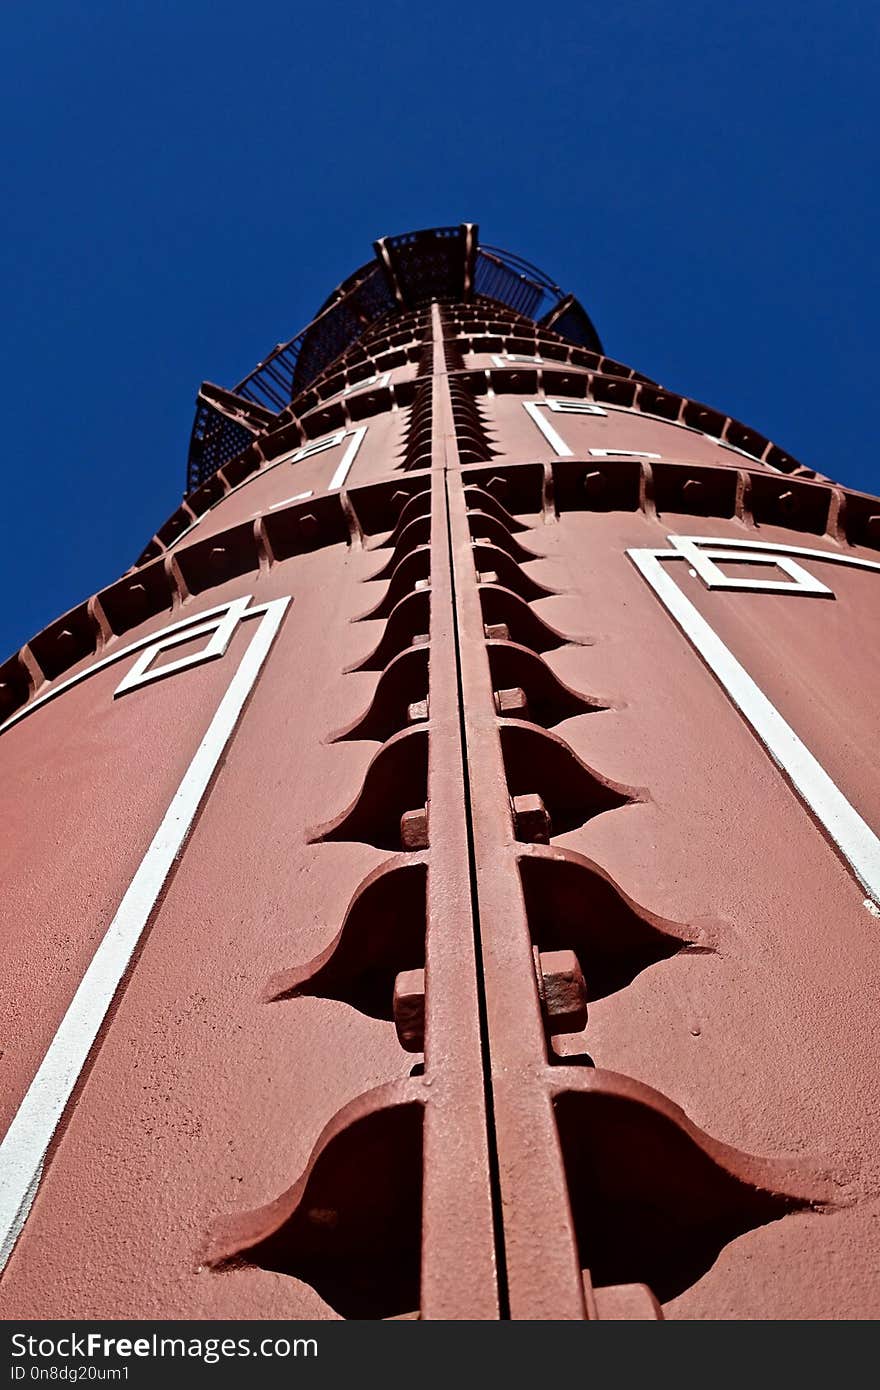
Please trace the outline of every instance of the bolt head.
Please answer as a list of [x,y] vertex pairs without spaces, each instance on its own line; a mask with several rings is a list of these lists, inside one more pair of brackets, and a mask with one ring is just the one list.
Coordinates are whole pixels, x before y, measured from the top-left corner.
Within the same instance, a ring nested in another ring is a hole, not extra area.
[[490,584],[497,585],[499,582],[499,578],[497,572],[491,571],[483,572],[478,575],[478,582],[484,584]]
[[691,502],[696,502],[700,500],[704,490],[703,483],[699,479],[691,478],[687,478],[683,484],[682,489],[683,494],[686,499]]
[[392,495],[391,502],[392,508],[399,514],[410,498],[410,494],[403,490],[398,490]]
[[505,624],[488,624],[484,629],[487,640],[497,640],[510,641],[509,627]]
[[486,490],[498,500],[506,494],[508,487],[507,479],[497,474],[486,483]]
[[599,470],[590,470],[585,475],[583,482],[584,491],[590,496],[600,497],[607,491],[607,480],[604,474]]
[[536,963],[539,989],[547,1031],[551,1035],[579,1032],[586,1026],[588,1016],[586,983],[577,956],[571,950],[555,950],[537,953]]
[[300,515],[299,522],[299,529],[302,534],[307,537],[312,537],[317,534],[318,528],[318,521],[316,516],[311,513]]
[[875,514],[868,517],[866,525],[866,531],[869,537],[874,540],[880,540],[880,514]]
[[411,724],[427,720],[429,716],[428,703],[428,699],[410,703],[407,708],[407,721]]
[[411,645],[416,646],[429,644],[430,640],[429,634],[425,633],[420,633],[413,636]]
[[395,979],[393,995],[393,1015],[398,1039],[403,1049],[409,1052],[424,1052],[425,1004],[425,972],[422,968],[399,973]]
[[527,697],[523,689],[518,687],[502,689],[495,692],[494,699],[496,710],[501,717],[510,717],[529,718],[529,707]]
[[428,832],[428,819],[427,806],[406,812],[402,815],[400,825],[401,841],[403,849],[409,851],[414,851],[428,848],[429,843]]
[[517,839],[531,843],[540,843],[549,844],[552,830],[550,817],[542,798],[536,794],[515,795],[512,799],[512,807]]

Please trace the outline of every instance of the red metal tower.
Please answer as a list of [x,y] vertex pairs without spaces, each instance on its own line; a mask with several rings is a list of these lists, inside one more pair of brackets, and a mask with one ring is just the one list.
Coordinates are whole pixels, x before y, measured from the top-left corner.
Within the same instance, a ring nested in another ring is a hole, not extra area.
[[0,1124],[0,1307],[3,1317],[844,1318],[880,1313],[880,1084],[874,1060],[880,959],[877,652],[880,633],[880,502],[820,478],[753,430],[606,357],[584,308],[532,267],[479,241],[469,224],[384,239],[307,326],[231,391],[204,384],[199,394],[186,498],[128,574],[48,627],[0,669],[0,765],[5,824],[3,1114]]

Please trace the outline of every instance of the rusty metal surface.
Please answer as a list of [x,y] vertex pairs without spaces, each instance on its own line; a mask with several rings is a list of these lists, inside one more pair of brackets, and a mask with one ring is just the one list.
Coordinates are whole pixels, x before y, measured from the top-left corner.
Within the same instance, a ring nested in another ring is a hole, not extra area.
[[[809,475],[767,439],[553,332],[570,309],[561,299],[542,327],[517,309],[480,302],[481,253],[466,236],[378,245],[395,302],[290,405],[259,408],[218,391],[210,399],[242,433],[124,577],[49,626],[0,668],[0,784],[5,825],[3,995],[11,1001],[3,1043],[0,1178],[3,1317],[864,1318],[878,1315],[879,1103],[872,1053],[880,963],[877,677],[880,503]],[[461,303],[422,303],[425,282],[461,273]],[[40,1080],[59,1056],[67,1068],[58,1106]],[[128,953],[107,985],[107,944],[128,931]],[[91,1032],[76,1051],[67,1022],[82,1007]]]

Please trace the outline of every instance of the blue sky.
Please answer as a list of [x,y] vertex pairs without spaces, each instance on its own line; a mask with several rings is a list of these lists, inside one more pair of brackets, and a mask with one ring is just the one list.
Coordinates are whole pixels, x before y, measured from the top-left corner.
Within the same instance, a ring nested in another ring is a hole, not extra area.
[[5,449],[0,660],[58,614],[120,575],[180,499],[195,390],[203,377],[231,386],[278,341],[293,336],[336,283],[367,258],[376,235],[467,219],[479,221],[484,239],[530,258],[585,302],[610,352],[673,387],[739,416],[809,464],[854,487],[880,492],[873,424],[878,310],[876,145],[880,12],[871,4],[665,2],[462,5],[324,3],[318,6],[220,0],[44,0],[6,7],[4,81],[0,90],[8,226],[2,242]]

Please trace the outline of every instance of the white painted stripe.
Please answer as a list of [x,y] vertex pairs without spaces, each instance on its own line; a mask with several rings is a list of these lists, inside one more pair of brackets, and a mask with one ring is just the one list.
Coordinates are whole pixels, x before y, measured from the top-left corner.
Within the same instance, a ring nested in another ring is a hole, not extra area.
[[573,452],[550,423],[546,416],[541,413],[541,402],[522,402],[523,407],[554,451],[560,457],[573,457]]
[[[0,727],[1,734],[47,702],[52,700],[84,679],[111,665],[129,655],[155,643],[160,636],[164,639],[184,629],[191,629],[187,634],[187,638],[200,635],[216,628],[233,604],[243,603],[245,607],[251,596],[246,596],[240,600],[234,600],[189,616],[157,632],[153,632],[103,658],[49,689],[9,717]],[[264,608],[254,608],[249,614],[259,613]],[[215,619],[210,624],[207,619]]]
[[627,554],[769,752],[841,853],[858,880],[874,901],[880,904],[880,841],[797,735],[661,564],[661,560],[683,559],[677,552],[649,549],[629,549]]
[[302,492],[271,505],[268,510],[274,510],[300,500],[305,500],[314,495],[313,491],[310,490]]
[[508,354],[501,355],[497,354],[491,354],[491,359],[497,368],[506,368],[512,364],[523,363],[542,365],[545,360],[541,357],[536,355]]
[[371,387],[375,389],[382,389],[389,384],[391,374],[389,370],[382,374],[375,374],[370,377],[351,384],[339,393],[327,399],[336,399],[336,395],[343,397],[349,397]]
[[617,457],[642,458],[652,460],[659,460],[663,457],[657,453],[620,448],[621,449],[607,448],[589,448],[589,454],[594,457]]
[[687,555],[690,547],[702,546],[715,548],[764,551],[773,554],[778,553],[872,570],[880,571],[880,562],[835,551],[744,539],[713,536],[687,536],[670,535],[666,537],[673,546]]
[[366,425],[351,431],[352,438],[329,484],[329,491],[341,488],[344,484],[355,459],[366,432]]
[[[204,518],[236,492],[262,477],[269,471],[285,463],[295,464],[315,455],[342,442],[347,434],[358,434],[359,430],[349,431],[343,430],[325,438],[298,447],[281,455],[265,464],[238,483],[229,487],[226,491],[188,526],[170,541],[162,553],[166,554],[176,547],[182,539],[194,530]],[[360,427],[361,438],[367,427]]]
[[605,409],[591,402],[578,398],[570,398],[560,399],[548,397],[544,403],[552,412],[576,415],[598,416],[603,417],[607,415]]
[[[224,616],[173,634],[159,633],[154,644],[143,651],[114,691],[114,699],[129,691],[154,681],[163,680],[189,667],[223,657],[239,623],[245,615],[250,597],[246,595],[231,602]],[[159,654],[189,641],[209,631],[213,633],[211,640],[205,648],[180,659],[152,668],[151,664]]]
[[249,611],[245,616],[264,614],[146,853],[94,955],[43,1060],[18,1109],[0,1147],[0,1271],[4,1267],[30,1211],[38,1187],[47,1150],[173,864],[182,847],[215,770],[253,688],[291,599],[281,598]]

